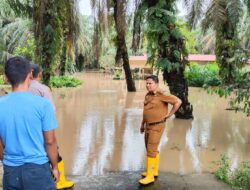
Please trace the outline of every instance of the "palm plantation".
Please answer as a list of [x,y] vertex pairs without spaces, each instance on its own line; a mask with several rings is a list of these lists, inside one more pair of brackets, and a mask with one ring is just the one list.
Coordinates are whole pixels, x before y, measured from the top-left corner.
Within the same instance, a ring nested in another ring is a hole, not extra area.
[[249,78],[249,73],[240,73],[239,69],[247,62],[243,60],[248,60],[249,54],[249,49],[248,45],[249,41],[247,33],[249,32],[249,13],[247,7],[249,11],[249,1],[242,1],[232,0],[228,1],[218,0],[210,0],[207,6],[204,7],[205,1],[185,1],[189,10],[189,15],[188,15],[190,26],[195,27],[200,20],[201,22],[202,29],[205,33],[210,28],[212,28],[216,36],[215,49],[216,58],[220,68],[220,74],[222,90],[216,90],[222,96],[228,96],[233,90],[239,88],[236,94],[236,98],[233,102],[233,104],[237,104],[240,102],[244,102],[244,109],[248,114],[250,113],[249,104],[250,100],[248,95],[250,86],[248,82]]
[[[226,124],[222,122],[219,126],[215,125],[216,119],[220,121],[220,116],[216,117],[208,113],[202,118],[197,111],[195,116],[192,111],[201,110],[200,105],[209,100],[208,109],[213,109],[214,99],[219,100],[211,96],[206,99],[194,99],[193,91],[198,90],[190,87],[202,87],[211,93],[215,93],[230,100],[230,109],[242,112],[246,115],[250,116],[250,73],[249,68],[250,46],[250,0],[182,0],[183,6],[187,12],[183,19],[178,15],[177,0],[90,0],[92,15],[87,16],[80,14],[77,0],[48,0],[0,0],[0,85],[4,84],[3,73],[4,64],[8,58],[19,55],[25,57],[29,60],[40,65],[43,69],[43,82],[54,87],[73,87],[83,85],[76,89],[77,93],[70,89],[66,92],[57,94],[58,102],[66,108],[71,104],[75,106],[72,112],[91,110],[84,117],[89,122],[78,124],[86,127],[84,133],[77,129],[80,134],[90,141],[90,136],[94,134],[101,138],[96,140],[98,148],[107,154],[101,161],[85,160],[88,164],[94,162],[94,171],[99,170],[98,166],[107,167],[104,162],[110,160],[115,163],[116,157],[116,152],[122,152],[118,157],[123,160],[123,153],[121,147],[129,147],[139,154],[140,150],[132,149],[141,146],[139,141],[137,120],[141,119],[141,108],[144,104],[143,100],[136,99],[142,96],[142,88],[136,80],[141,78],[136,78],[136,69],[131,68],[129,56],[147,54],[147,63],[163,80],[171,93],[182,100],[182,105],[175,114],[175,118],[195,120],[183,120],[173,119],[167,124],[178,128],[169,128],[167,132],[171,147],[167,151],[181,152],[180,161],[185,157],[186,148],[190,149],[192,161],[197,161],[201,151],[217,152],[218,147],[210,147],[209,140],[215,138],[214,143],[223,138],[227,141],[248,144],[244,135],[248,135],[248,129],[244,129],[245,134],[239,132],[240,127],[237,122],[244,125],[240,120],[238,115],[233,115],[233,120],[226,120]],[[250,180],[249,162],[244,162],[232,173],[229,158],[222,154],[221,159],[221,166],[215,173],[216,177],[237,188],[249,188]],[[216,54],[216,62],[204,66],[197,63],[188,62],[188,54]],[[112,78],[117,68],[124,71],[125,80],[113,81]],[[130,164],[136,160],[128,157],[122,161],[127,164],[127,170],[135,169]],[[225,125],[230,125],[231,121],[235,127],[230,131],[221,131]],[[102,88],[107,81],[114,86],[109,90]],[[229,155],[237,149],[239,145],[234,146],[230,144]],[[85,139],[80,138],[80,149],[86,151],[86,147],[81,144]],[[108,151],[100,145],[112,143]],[[77,118],[75,113],[72,126],[82,119]],[[88,80],[94,84],[95,88],[88,89]],[[63,111],[62,120],[72,113]],[[79,75],[84,75],[84,83],[77,79]],[[88,74],[93,72],[96,78],[88,78]],[[105,78],[99,85],[100,76]],[[67,93],[76,95],[67,98]],[[94,132],[90,130],[92,126],[96,127]],[[225,110],[221,110],[222,115],[226,115]],[[126,85],[124,93],[123,81]],[[211,120],[203,119],[211,116]],[[175,130],[175,134],[171,134],[171,130]],[[63,102],[64,97],[69,103]],[[223,109],[216,105],[217,110]],[[99,118],[101,112],[106,112]],[[210,130],[215,132],[213,137]],[[244,152],[242,157],[249,154]],[[237,158],[231,157],[233,162]],[[116,151],[112,152],[113,145]],[[114,155],[111,159],[110,152]],[[79,169],[77,164],[74,169]],[[200,136],[195,134],[201,132]]]

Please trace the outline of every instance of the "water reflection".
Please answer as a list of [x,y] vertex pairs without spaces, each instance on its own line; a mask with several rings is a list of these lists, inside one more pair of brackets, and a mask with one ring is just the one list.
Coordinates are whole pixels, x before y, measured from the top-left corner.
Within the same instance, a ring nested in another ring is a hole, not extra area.
[[[54,96],[57,108],[57,115],[59,126],[57,131],[57,135],[60,147],[60,152],[63,156],[65,163],[67,174],[82,175],[99,175],[106,171],[123,171],[127,170],[138,171],[144,167],[146,155],[143,136],[139,132],[142,115],[143,100],[146,92],[144,86],[144,81],[136,81],[137,93],[127,93],[125,81],[114,81],[104,75],[95,73],[85,73],[79,76],[84,82],[82,87],[71,89],[57,89],[52,92]],[[216,96],[212,96],[197,88],[190,88],[190,100],[194,107],[194,120],[182,120],[171,118],[167,122],[165,131],[160,143],[161,155],[160,171],[183,173],[181,174],[197,172],[214,171],[217,166],[213,164],[213,161],[217,161],[222,153],[226,153],[232,161],[231,168],[236,168],[240,162],[249,158],[250,138],[250,118],[248,118],[242,113],[235,113],[231,111],[226,111],[227,101]],[[161,85],[164,88],[163,82]]]

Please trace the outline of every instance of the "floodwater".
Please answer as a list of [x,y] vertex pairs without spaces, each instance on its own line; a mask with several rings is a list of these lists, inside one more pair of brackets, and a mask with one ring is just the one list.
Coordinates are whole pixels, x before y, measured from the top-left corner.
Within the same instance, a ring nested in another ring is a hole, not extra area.
[[[112,80],[110,77],[100,73],[84,73],[77,76],[84,81],[82,86],[75,88],[53,89],[53,94],[57,110],[57,116],[59,127],[56,132],[60,148],[59,150],[64,159],[67,175],[99,175],[111,171],[135,171],[142,170],[145,166],[145,151],[143,135],[139,131],[142,115],[143,100],[146,93],[145,85],[145,81],[136,81],[137,92],[133,93],[127,93],[125,80]],[[217,162],[220,158],[220,154],[225,154],[231,159],[230,166],[233,169],[238,167],[239,163],[250,158],[250,118],[243,113],[225,110],[228,106],[227,100],[214,95],[208,95],[203,89],[197,88],[189,88],[189,99],[193,106],[194,110],[194,120],[182,120],[172,117],[167,121],[166,128],[161,140],[160,149],[161,156],[160,171],[184,174],[194,173],[209,172],[215,171],[218,166]],[[168,90],[161,81],[161,89]]]

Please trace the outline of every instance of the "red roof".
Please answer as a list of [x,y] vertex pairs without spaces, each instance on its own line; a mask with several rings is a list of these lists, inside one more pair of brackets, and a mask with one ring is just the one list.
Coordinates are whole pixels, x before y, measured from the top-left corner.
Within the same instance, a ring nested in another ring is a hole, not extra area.
[[188,57],[188,61],[198,61],[202,62],[200,61],[207,62],[211,62],[216,61],[216,56],[214,55],[210,55],[196,54],[189,54]]

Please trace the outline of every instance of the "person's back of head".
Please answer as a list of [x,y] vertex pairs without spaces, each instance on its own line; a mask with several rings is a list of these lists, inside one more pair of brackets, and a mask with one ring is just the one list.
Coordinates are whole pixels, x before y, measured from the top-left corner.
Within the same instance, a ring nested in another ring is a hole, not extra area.
[[33,78],[38,78],[41,71],[41,70],[38,64],[31,64],[32,74]]
[[23,83],[27,77],[27,76],[31,71],[31,66],[29,62],[29,61],[24,58],[17,56],[18,57],[13,57],[7,60],[6,64],[5,65],[5,74],[9,82],[12,86],[18,86],[18,85]]

